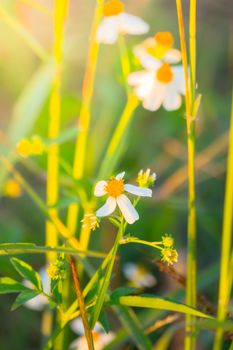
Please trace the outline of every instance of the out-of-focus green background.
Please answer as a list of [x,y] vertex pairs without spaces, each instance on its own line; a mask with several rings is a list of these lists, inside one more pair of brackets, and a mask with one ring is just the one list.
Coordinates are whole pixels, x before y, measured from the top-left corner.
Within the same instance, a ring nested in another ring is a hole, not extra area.
[[[213,264],[212,272],[204,291],[211,302],[216,303],[218,271],[216,264],[219,260],[227,144],[227,132],[229,124],[233,61],[233,8],[230,0],[212,1],[198,1],[197,46],[197,70],[198,92],[203,95],[197,123],[197,214],[198,236],[198,278],[205,269]],[[158,176],[154,190],[153,199],[142,201],[139,206],[141,220],[133,226],[133,234],[148,240],[157,240],[166,232],[173,233],[180,258],[176,267],[180,272],[185,273],[186,225],[187,214],[186,161],[186,142],[184,106],[178,111],[169,113],[160,108],[156,113],[147,112],[140,106],[137,111],[129,132],[127,146],[122,160],[117,170],[125,170],[129,179],[135,178],[140,169],[150,167]],[[98,62],[93,104],[90,141],[88,147],[87,174],[94,180],[104,151],[126,101],[124,89],[121,79],[121,71],[117,45],[109,46],[101,45]],[[42,64],[33,52],[16,33],[3,19],[0,11],[0,113],[1,143],[5,144],[7,132],[13,116],[17,113],[18,102],[34,75]],[[64,61],[62,96],[62,130],[75,125],[79,112],[81,100],[81,89],[87,54],[89,33],[95,2],[91,0],[71,0],[64,50]],[[25,193],[21,198],[13,199],[4,197],[0,199],[0,242],[22,242],[27,241],[39,244],[44,244],[44,217]],[[12,296],[0,296],[0,350],[26,350],[39,349],[40,313],[36,313],[24,308],[11,312],[10,308],[13,300]],[[179,44],[175,0],[125,0],[127,12],[140,16],[151,25],[150,34],[154,35],[155,31],[171,31],[175,38],[176,48]],[[52,47],[52,18],[35,10],[23,0],[1,0],[1,5],[51,53]],[[145,264],[156,277],[158,281],[152,292],[161,295],[165,292],[177,287],[176,283],[157,271],[154,262],[158,254],[152,250],[133,245],[121,248],[121,265],[130,260]],[[39,174],[28,171],[24,165],[18,166],[41,196],[45,195],[45,179],[44,172],[46,161],[44,156],[35,162],[40,168]],[[92,244],[106,250],[110,248],[114,233],[111,225],[106,223],[104,233],[94,232],[92,238]],[[47,99],[30,134],[39,134],[46,138],[49,109]],[[0,274],[15,276],[8,258],[0,258]],[[75,142],[68,142],[62,146],[62,157],[71,162]],[[36,255],[24,258],[39,269],[44,263],[44,257]],[[144,37],[126,37],[127,46],[130,51],[134,44],[139,43]],[[126,283],[118,267],[114,284],[118,286]],[[52,11],[52,0],[37,0]],[[172,349],[181,349],[178,335],[173,342]],[[188,1],[184,1],[184,12],[188,14]],[[199,349],[207,349],[200,340]],[[34,107],[34,100],[28,111],[29,115]],[[210,333],[204,333],[203,338],[208,340]],[[4,171],[1,165],[0,173]]]

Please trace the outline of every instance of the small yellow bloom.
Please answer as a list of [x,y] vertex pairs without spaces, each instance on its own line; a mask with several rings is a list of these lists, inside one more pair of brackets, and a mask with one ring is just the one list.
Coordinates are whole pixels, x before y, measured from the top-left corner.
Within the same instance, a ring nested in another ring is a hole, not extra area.
[[22,195],[22,191],[20,186],[18,182],[15,179],[11,178],[6,181],[4,187],[4,194],[9,197],[16,198],[20,197]]
[[164,234],[166,235],[162,237],[162,243],[164,246],[165,247],[169,248],[173,247],[174,243],[174,240],[171,235]]
[[169,265],[174,263],[178,261],[178,254],[176,250],[172,248],[171,248],[166,247],[161,250],[161,260],[165,262]]
[[57,266],[55,264],[51,264],[47,270],[47,272],[49,276],[50,279],[57,280],[59,277],[59,272]]
[[81,220],[82,224],[83,229],[84,228],[88,228],[92,231],[96,230],[99,226],[99,221],[97,217],[93,214],[91,213],[87,213],[89,214],[85,214],[83,220]]
[[40,137],[36,136],[33,136],[31,140],[31,154],[34,155],[41,155],[43,153],[44,149],[44,145]]
[[57,279],[63,280],[65,279],[67,271],[67,262],[64,258],[60,257],[59,257],[52,263],[51,263],[47,270],[48,276],[49,274],[50,279],[55,280],[59,280]]
[[26,158],[32,155],[41,155],[43,152],[45,147],[40,137],[38,136],[34,136],[30,139],[32,140],[26,139],[24,138],[19,141],[16,147],[16,150],[19,155],[24,158]]
[[31,150],[31,145],[30,141],[24,138],[22,139],[17,143],[16,150],[19,155],[24,158],[28,158],[26,157],[30,156]]
[[139,186],[142,187],[150,187],[154,185],[154,181],[156,180],[156,174],[154,173],[151,174],[150,171],[150,169],[145,170],[147,171],[140,170],[139,174],[138,172],[137,180],[136,180]]

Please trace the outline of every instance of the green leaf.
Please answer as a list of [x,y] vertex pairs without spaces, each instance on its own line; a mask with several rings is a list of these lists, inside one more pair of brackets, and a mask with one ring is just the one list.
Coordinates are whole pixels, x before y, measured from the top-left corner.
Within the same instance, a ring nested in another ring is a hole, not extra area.
[[102,310],[99,317],[99,321],[98,321],[101,325],[106,333],[108,333],[110,330],[109,323],[105,313]]
[[38,291],[27,289],[29,290],[24,291],[19,294],[15,300],[15,301],[11,308],[12,311],[16,309],[25,303],[29,300],[39,295],[39,293]]
[[119,288],[118,288],[112,292],[110,298],[110,303],[111,301],[112,300],[119,299],[119,297],[131,294],[136,291],[136,289],[132,287],[121,287]]
[[3,277],[1,278],[0,279],[0,294],[15,293],[16,293],[28,290],[30,290],[19,282],[14,280],[8,277]]
[[44,140],[44,144],[46,145],[57,144],[62,144],[71,140],[75,138],[76,138],[80,131],[78,127],[72,126],[72,127],[60,133],[59,137],[56,138],[52,140]]
[[23,261],[19,259],[14,257],[15,258],[11,258],[11,262],[16,270],[21,276],[27,280],[28,280],[39,290],[43,290],[42,283],[39,275],[30,265]]
[[14,108],[13,114],[13,118],[11,120],[8,131],[8,136],[10,140],[13,144],[17,142],[20,138],[27,136],[26,135],[30,132],[36,121],[42,109],[42,108],[48,97],[50,92],[53,76],[54,69],[54,65],[51,60],[44,65],[35,73],[23,92],[19,98]]
[[212,317],[202,312],[195,309],[184,304],[156,297],[142,296],[124,296],[119,298],[119,302],[121,305],[125,305],[135,307],[139,307],[157,309],[163,310],[174,311],[182,313],[196,316],[206,318],[212,318]]
[[125,306],[118,305],[114,307],[114,308],[123,325],[131,336],[138,349],[143,350],[148,350],[152,349],[152,345],[149,339],[144,333],[143,329],[136,315],[133,310],[125,307]]

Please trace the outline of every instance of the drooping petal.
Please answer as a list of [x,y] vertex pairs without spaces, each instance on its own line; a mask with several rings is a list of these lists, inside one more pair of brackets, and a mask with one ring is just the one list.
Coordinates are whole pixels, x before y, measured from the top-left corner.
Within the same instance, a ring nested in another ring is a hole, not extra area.
[[149,30],[149,25],[144,21],[140,18],[136,16],[125,13],[121,13],[118,17],[119,23],[119,28],[121,33],[136,35],[139,35],[147,33]]
[[125,171],[123,172],[122,172],[116,175],[116,179],[119,180],[123,179],[124,175],[125,175]]
[[133,224],[135,221],[139,219],[139,216],[136,210],[129,199],[128,198],[128,197],[123,194],[118,197],[117,198],[117,203],[125,219],[129,224]]
[[129,184],[125,184],[124,186],[124,190],[132,194],[143,197],[152,197],[152,190],[148,188],[139,187],[134,185]]
[[118,22],[119,22],[117,18],[119,16],[109,16],[111,17],[104,18],[100,24],[98,29],[96,38],[97,42],[107,44],[113,44],[117,41],[118,37],[119,26]]
[[107,193],[105,189],[105,188],[107,184],[107,182],[103,180],[98,182],[97,183],[94,190],[94,194],[96,197],[100,197],[106,194]]
[[181,96],[174,87],[171,86],[167,89],[163,103],[164,108],[168,111],[170,111],[179,109],[182,103],[182,99]]
[[177,63],[181,61],[181,52],[179,50],[175,49],[169,49],[166,53],[163,58],[163,61],[167,63],[173,64]]
[[115,198],[111,197],[109,197],[106,202],[101,208],[97,210],[96,215],[98,217],[104,217],[109,215],[112,214],[116,207],[116,202]]
[[155,82],[152,87],[150,92],[143,100],[143,107],[148,110],[153,111],[155,111],[159,109],[163,102],[166,90],[166,86],[167,85],[156,82]]

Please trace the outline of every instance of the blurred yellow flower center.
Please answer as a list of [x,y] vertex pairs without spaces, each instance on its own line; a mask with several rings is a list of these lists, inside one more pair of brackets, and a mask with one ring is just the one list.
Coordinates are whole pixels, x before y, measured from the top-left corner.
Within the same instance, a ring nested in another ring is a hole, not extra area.
[[166,47],[171,47],[173,45],[174,41],[172,34],[169,32],[159,32],[155,35],[155,39],[158,44]]
[[31,145],[29,141],[26,139],[21,139],[18,143],[16,147],[16,149],[19,155],[26,158],[27,157],[30,155],[30,149]]
[[172,81],[173,79],[173,73],[171,68],[169,64],[165,63],[158,69],[158,70],[156,74],[158,80],[162,83],[168,83]]
[[103,15],[106,16],[115,16],[123,12],[124,10],[124,3],[119,0],[110,0],[104,5],[103,10]]
[[4,194],[7,196],[14,198],[20,197],[22,193],[21,188],[19,184],[16,180],[12,179],[8,179],[10,180],[7,180],[4,186]]
[[124,191],[124,180],[121,179],[119,180],[115,178],[114,178],[110,180],[109,180],[105,188],[106,192],[111,196],[113,197],[117,197],[123,193]]

